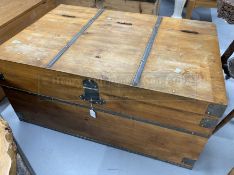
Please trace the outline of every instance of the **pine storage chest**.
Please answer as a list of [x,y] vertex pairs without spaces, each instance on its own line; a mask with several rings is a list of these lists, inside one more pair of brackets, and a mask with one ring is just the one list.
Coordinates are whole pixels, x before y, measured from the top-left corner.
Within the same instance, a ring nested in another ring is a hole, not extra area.
[[0,83],[5,93],[21,120],[25,121],[130,151],[158,159],[187,168],[192,168],[220,119],[227,105],[224,81],[222,71],[216,29],[213,23],[177,19],[132,13],[64,5],[60,5],[36,22],[0,46]]

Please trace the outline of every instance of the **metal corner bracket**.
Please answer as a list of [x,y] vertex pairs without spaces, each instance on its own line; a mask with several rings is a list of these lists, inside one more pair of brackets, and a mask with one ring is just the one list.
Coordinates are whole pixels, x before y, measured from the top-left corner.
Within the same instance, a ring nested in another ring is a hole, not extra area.
[[212,128],[216,127],[217,123],[218,125],[219,120],[218,119],[208,118],[203,118],[200,122],[200,126],[206,128]]
[[182,161],[183,164],[193,167],[196,161],[197,160],[195,160],[188,158],[183,158]]
[[214,116],[220,118],[221,118],[226,109],[227,105],[217,104],[209,104],[207,109],[206,114],[211,115],[209,116]]

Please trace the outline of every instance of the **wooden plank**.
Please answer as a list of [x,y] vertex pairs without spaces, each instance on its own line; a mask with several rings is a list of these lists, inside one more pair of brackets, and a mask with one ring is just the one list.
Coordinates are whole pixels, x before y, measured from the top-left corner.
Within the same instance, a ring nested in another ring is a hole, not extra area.
[[[0,19],[1,23],[0,28],[0,44],[1,44],[19,32],[26,27],[31,24],[55,7],[55,5],[54,0],[36,0],[30,1],[32,0],[19,1],[15,0],[11,1],[7,0],[4,0],[0,2],[0,8],[1,8],[0,12],[4,14],[8,14],[9,15],[1,15]],[[26,5],[21,5],[24,4]],[[8,13],[9,10],[9,14]]]
[[[209,101],[215,103],[227,104],[225,84],[224,83],[223,71],[221,65],[220,55],[216,29],[213,23],[199,22],[192,22],[188,20],[183,20],[164,18],[164,25],[162,24],[154,44],[151,54],[148,59],[148,61],[143,74],[141,83],[139,87],[152,89],[153,90],[171,94],[174,94],[186,97],[194,98],[200,100]],[[206,28],[209,28],[209,33],[207,32]],[[217,70],[215,72],[211,71],[213,69]],[[159,83],[154,84],[155,81]]]
[[[154,25],[156,21],[156,16],[148,16],[145,19],[145,15],[129,13],[122,13],[115,11],[105,11],[95,22],[79,40],[56,62],[52,69],[67,72],[67,68],[69,68],[69,73],[73,72],[75,74],[98,79],[102,79],[113,82],[130,85],[133,77],[138,67],[141,57],[152,31]],[[78,62],[82,65],[78,70],[76,66]],[[106,32],[105,36],[102,34],[104,29]],[[74,60],[73,54],[77,54]],[[144,29],[142,29],[141,25],[144,25]],[[62,61],[66,66],[62,65]],[[85,55],[85,59],[83,59]]]
[[14,143],[12,134],[11,130],[6,122],[0,117],[0,155],[0,174],[3,175],[16,175],[16,147]]
[[146,155],[166,161],[192,169],[192,165],[183,163],[184,158],[193,160],[197,160],[199,155],[208,139],[206,138],[195,136],[160,127],[131,120],[106,113],[101,112],[97,112],[97,117],[96,119],[89,117],[89,108],[84,108],[63,103],[57,102],[55,100],[51,101],[35,96],[17,92],[13,90],[5,89],[5,91],[16,112],[20,112],[22,114],[23,120],[41,125],[42,126],[50,128],[74,135],[86,137],[108,144]]

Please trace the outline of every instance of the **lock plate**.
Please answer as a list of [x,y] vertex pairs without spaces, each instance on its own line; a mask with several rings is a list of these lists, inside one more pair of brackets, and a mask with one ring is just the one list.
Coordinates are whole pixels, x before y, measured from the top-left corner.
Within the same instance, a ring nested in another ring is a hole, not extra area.
[[100,98],[98,85],[97,84],[95,81],[88,79],[87,79],[83,81],[84,94],[79,97],[83,100],[88,101],[92,104],[104,104],[105,102],[104,100]]

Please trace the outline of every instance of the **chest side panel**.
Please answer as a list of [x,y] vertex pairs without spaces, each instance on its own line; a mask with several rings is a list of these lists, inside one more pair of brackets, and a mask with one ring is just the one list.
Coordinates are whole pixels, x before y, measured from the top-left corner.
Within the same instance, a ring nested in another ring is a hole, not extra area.
[[[130,87],[113,83],[103,81],[95,80],[98,84],[100,97],[105,100],[105,104],[101,105],[94,105],[96,108],[117,113],[120,115],[125,115],[130,118],[133,118],[137,120],[175,129],[192,133],[199,133],[203,135],[208,136],[214,128],[205,128],[200,125],[202,119],[209,116],[206,112],[208,106],[207,102],[199,103],[195,100],[178,97],[137,88]],[[0,61],[1,68],[0,70],[3,74],[5,79],[0,81],[1,85],[11,87],[22,90],[56,98],[71,102],[90,106],[89,101],[83,101],[79,96],[84,94],[83,81],[90,78],[84,77],[80,77],[72,75],[40,68],[4,61]]]
[[[148,124],[127,119],[106,113],[101,112],[97,112],[97,119],[89,117],[89,108],[85,108],[77,106],[74,106],[48,100],[48,99],[16,92],[11,90],[6,90],[6,91],[11,102],[15,107],[16,112],[20,112],[23,120],[67,133],[92,139],[96,141],[132,151],[172,163],[186,167],[191,169],[208,139],[205,138],[191,135],[164,128],[158,127]],[[191,164],[185,161],[189,159],[192,163]],[[40,113],[37,112],[39,109]]]

